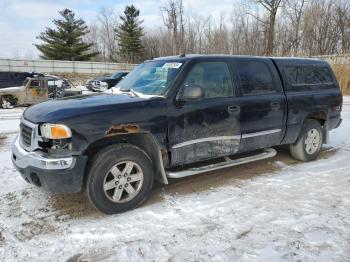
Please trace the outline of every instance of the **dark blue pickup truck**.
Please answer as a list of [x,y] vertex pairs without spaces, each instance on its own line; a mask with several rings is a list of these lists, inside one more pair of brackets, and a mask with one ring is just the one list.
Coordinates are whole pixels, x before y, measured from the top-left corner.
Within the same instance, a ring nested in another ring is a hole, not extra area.
[[85,191],[91,203],[104,213],[115,213],[125,211],[140,205],[150,193],[154,180],[167,184],[169,178],[179,178],[275,156],[276,152],[272,147],[278,145],[289,145],[292,157],[302,161],[310,161],[317,158],[323,143],[327,143],[330,130],[338,127],[341,123],[342,95],[335,77],[329,65],[325,62],[313,59],[184,55],[149,60],[138,66],[117,85],[105,93],[60,99],[41,103],[28,108],[21,119],[20,133],[12,145],[12,161],[27,182],[52,192],[76,192]]

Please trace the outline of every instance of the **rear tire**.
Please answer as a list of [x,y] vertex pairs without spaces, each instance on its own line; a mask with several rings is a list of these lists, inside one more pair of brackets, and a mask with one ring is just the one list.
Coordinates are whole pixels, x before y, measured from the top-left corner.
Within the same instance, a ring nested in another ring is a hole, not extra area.
[[323,142],[323,132],[322,127],[318,121],[314,120],[306,120],[300,135],[298,139],[295,143],[290,145],[290,153],[292,157],[298,160],[305,162],[315,160],[318,156],[321,150]]
[[117,144],[106,147],[96,154],[92,160],[88,173],[86,189],[86,193],[89,200],[94,207],[104,213],[109,214],[113,214],[130,210],[140,205],[145,201],[152,189],[154,177],[152,163],[150,159],[144,151],[137,147],[129,144]]

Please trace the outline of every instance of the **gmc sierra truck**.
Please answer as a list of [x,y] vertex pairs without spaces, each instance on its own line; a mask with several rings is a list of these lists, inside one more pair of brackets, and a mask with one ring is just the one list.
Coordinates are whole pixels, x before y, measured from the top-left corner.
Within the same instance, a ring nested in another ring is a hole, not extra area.
[[27,108],[23,114],[20,125],[20,133],[12,145],[12,159],[15,166],[27,182],[52,192],[85,192],[92,205],[102,212],[110,214],[126,211],[142,204],[149,194],[155,180],[167,185],[168,179],[179,178],[276,156],[276,151],[271,147],[279,145],[289,145],[291,156],[301,161],[310,161],[316,159],[323,144],[328,142],[330,130],[338,127],[341,122],[342,96],[339,86],[330,66],[324,61],[311,59],[223,56],[182,55],[149,60],[139,65],[116,86],[104,93],[65,98],[44,102]]

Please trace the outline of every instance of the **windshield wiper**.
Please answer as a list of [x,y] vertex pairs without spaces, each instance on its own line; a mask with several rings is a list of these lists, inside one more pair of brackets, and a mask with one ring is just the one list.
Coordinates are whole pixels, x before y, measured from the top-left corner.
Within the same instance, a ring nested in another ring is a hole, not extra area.
[[125,92],[130,93],[136,97],[140,97],[138,93],[137,95],[137,92],[132,89],[126,89],[120,88],[121,93],[122,92]]
[[138,93],[137,95],[137,91],[136,93],[133,89],[128,90],[130,91],[130,94],[131,92],[134,96],[139,97],[140,97]]

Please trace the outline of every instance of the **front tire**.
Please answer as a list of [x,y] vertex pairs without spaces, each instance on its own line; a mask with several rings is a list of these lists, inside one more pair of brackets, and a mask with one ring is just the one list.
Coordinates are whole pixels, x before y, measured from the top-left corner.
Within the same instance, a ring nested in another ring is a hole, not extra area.
[[89,200],[94,207],[104,213],[109,214],[113,214],[123,212],[134,208],[142,204],[148,196],[152,188],[154,178],[152,162],[145,152],[135,146],[128,144],[116,144],[103,149],[94,156],[89,169],[87,181],[86,192]]
[[318,156],[321,150],[323,142],[323,132],[322,127],[318,121],[314,120],[306,120],[303,127],[302,132],[298,139],[295,143],[290,145],[290,152],[293,158],[305,162],[315,160]]
[[12,109],[16,104],[17,106],[17,99],[10,95],[5,95],[0,97],[0,108],[7,109]]

